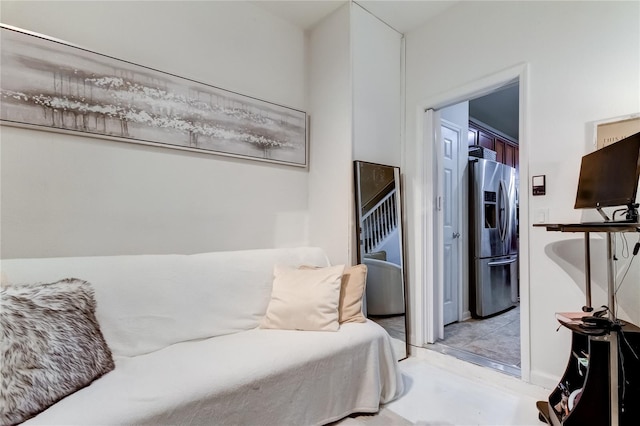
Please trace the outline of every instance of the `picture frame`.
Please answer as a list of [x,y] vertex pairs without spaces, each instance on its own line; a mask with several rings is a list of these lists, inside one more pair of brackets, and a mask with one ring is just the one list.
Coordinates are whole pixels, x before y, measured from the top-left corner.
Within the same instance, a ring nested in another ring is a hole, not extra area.
[[636,133],[640,132],[640,113],[633,114],[599,121],[594,124],[594,146],[596,149],[600,149]]
[[105,139],[241,158],[308,168],[308,118],[306,112],[220,88],[215,86],[98,53],[60,40],[0,23],[1,39],[0,122],[4,125],[81,135]]

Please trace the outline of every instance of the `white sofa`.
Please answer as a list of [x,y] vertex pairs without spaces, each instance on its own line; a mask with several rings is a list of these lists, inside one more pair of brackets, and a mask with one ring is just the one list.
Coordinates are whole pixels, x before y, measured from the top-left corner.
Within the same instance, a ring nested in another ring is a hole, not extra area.
[[402,382],[388,334],[374,322],[342,324],[338,332],[259,329],[258,325],[269,304],[274,264],[328,266],[325,252],[317,248],[294,248],[208,253],[192,255],[152,255],[2,260],[2,272],[11,283],[51,282],[64,278],[73,277],[88,281],[95,290],[97,320],[115,361],[115,369],[78,391],[66,397],[23,424],[32,425],[191,424],[204,425],[316,425],[329,423],[355,412],[377,412],[380,404],[391,401],[402,392]]

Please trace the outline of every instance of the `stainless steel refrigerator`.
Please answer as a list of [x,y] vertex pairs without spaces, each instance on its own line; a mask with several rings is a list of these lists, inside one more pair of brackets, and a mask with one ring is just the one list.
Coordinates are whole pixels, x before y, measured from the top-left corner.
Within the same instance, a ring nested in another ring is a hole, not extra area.
[[491,160],[470,157],[469,166],[470,184],[469,189],[470,200],[469,221],[470,243],[470,306],[472,314],[476,317],[486,317],[508,309],[517,302],[518,288],[518,253],[516,191],[516,172],[514,168]]

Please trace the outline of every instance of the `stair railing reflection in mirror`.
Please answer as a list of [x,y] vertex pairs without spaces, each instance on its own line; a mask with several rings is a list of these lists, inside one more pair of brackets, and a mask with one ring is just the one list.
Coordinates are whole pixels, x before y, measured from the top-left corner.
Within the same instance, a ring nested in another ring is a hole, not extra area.
[[399,167],[359,161],[354,161],[356,227],[358,247],[357,252],[358,263],[367,264],[367,279],[364,303],[365,315],[385,329],[391,337],[396,357],[400,360],[408,357],[406,301],[406,281],[404,271],[404,248],[401,185],[401,176]]

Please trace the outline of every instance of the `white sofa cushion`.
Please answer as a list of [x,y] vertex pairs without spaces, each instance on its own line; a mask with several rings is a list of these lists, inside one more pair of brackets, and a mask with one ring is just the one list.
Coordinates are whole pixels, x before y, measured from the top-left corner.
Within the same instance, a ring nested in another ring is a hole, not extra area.
[[389,402],[402,392],[403,384],[388,335],[377,323],[368,322],[343,324],[337,333],[257,329],[195,342],[185,342],[145,355],[117,360],[115,369],[78,393],[69,396],[29,421],[25,425],[103,425],[132,424],[142,425],[173,424],[227,425],[304,425],[325,424],[355,412],[377,412],[380,403]]
[[161,349],[174,343],[223,335],[256,328],[265,313],[271,292],[273,265],[280,264],[296,267],[305,264],[328,267],[328,260],[322,248],[302,248],[251,250],[232,252],[220,252],[189,255],[146,255],[2,260],[1,266],[9,281],[15,283],[50,282],[72,277],[88,281],[94,288],[97,305],[96,316],[106,341],[115,357],[140,355]]

